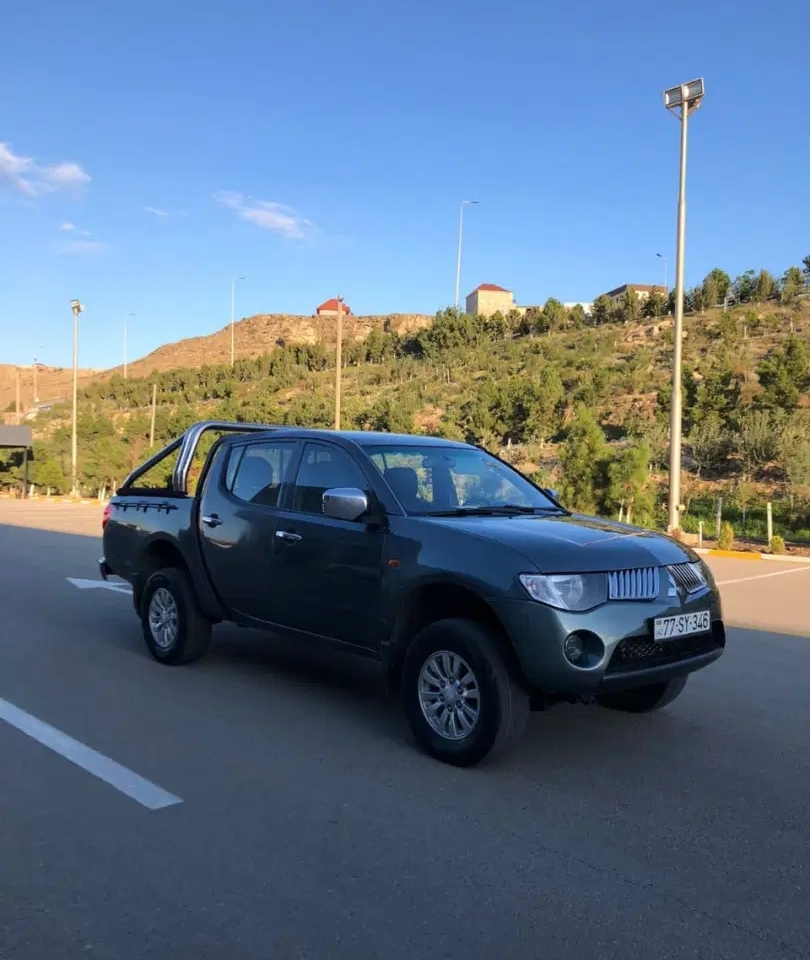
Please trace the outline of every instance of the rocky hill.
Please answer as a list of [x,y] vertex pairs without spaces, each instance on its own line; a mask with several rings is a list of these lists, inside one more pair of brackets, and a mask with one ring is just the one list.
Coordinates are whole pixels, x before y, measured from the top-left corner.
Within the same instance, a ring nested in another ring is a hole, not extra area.
[[[259,314],[237,321],[234,332],[235,350],[237,359],[251,359],[261,356],[286,343],[312,344],[319,342],[334,345],[336,318],[271,314]],[[207,365],[225,364],[230,361],[230,324],[213,334],[190,338],[163,345],[148,355],[128,364],[128,375],[135,378],[148,376],[152,373],[181,368],[197,368]],[[433,318],[424,315],[392,314],[372,316],[345,316],[343,321],[344,341],[348,343],[364,340],[374,326],[388,333],[412,334],[429,326]],[[72,370],[68,368],[51,368],[41,367],[37,374],[37,394],[41,402],[69,397],[72,386]],[[15,403],[16,366],[0,363],[0,410],[11,416],[8,408]],[[20,368],[22,406],[25,411],[32,406],[34,395],[33,368]],[[80,370],[79,379],[81,386],[123,371],[120,366],[106,370]]]

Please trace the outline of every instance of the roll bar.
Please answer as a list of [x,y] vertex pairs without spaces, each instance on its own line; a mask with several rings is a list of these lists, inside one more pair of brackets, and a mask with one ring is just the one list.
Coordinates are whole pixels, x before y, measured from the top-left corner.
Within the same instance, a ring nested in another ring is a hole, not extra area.
[[235,433],[266,432],[279,428],[270,425],[221,421],[204,421],[192,425],[179,437],[160,450],[128,475],[119,488],[119,492],[125,491],[150,469],[179,449],[180,451],[172,474],[171,491],[176,494],[186,495],[188,491],[188,475],[199,443],[204,433],[212,431]]

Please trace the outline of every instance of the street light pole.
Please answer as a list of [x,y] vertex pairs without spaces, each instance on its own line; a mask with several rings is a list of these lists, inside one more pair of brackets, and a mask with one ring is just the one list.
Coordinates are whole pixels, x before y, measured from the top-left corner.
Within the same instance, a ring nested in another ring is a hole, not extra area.
[[337,309],[336,353],[335,409],[334,420],[334,430],[340,430],[341,424],[341,401],[342,371],[343,297],[336,297]]
[[72,406],[71,470],[71,491],[73,496],[77,496],[77,406],[78,384],[78,341],[79,315],[84,309],[81,303],[77,300],[71,300],[71,307],[74,319],[73,338],[73,383]]
[[462,200],[460,206],[459,230],[458,235],[457,267],[454,305],[457,311],[459,307],[460,287],[462,247],[463,229],[463,215],[465,206],[470,205],[479,204],[478,200]]
[[682,430],[682,362],[685,250],[687,140],[689,114],[699,107],[704,93],[704,81],[699,79],[664,92],[665,107],[670,110],[680,109],[681,136],[680,141],[680,164],[677,221],[673,368],[670,419],[669,482],[668,513],[668,533],[675,535],[679,534],[681,509],[680,498]]
[[236,282],[247,278],[244,276],[240,276],[232,279],[231,316],[231,351],[231,366],[233,367],[235,363],[235,294]]

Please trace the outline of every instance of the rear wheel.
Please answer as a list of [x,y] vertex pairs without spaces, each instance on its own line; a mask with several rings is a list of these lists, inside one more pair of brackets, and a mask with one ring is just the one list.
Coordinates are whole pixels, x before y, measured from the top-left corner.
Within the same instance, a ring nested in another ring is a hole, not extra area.
[[671,703],[682,693],[688,678],[684,676],[663,683],[633,688],[615,693],[596,696],[596,700],[603,707],[619,711],[633,713],[645,713],[660,709]]
[[144,637],[147,647],[155,659],[164,664],[177,665],[189,663],[199,659],[207,652],[211,637],[211,622],[200,612],[187,571],[179,568],[164,568],[152,574],[145,584],[140,603],[140,613]]
[[404,709],[414,736],[425,751],[436,759],[458,766],[471,766],[506,749],[525,729],[529,712],[529,697],[510,670],[496,639],[487,628],[477,622],[461,619],[446,619],[430,624],[415,637],[406,654],[402,672],[401,693]]

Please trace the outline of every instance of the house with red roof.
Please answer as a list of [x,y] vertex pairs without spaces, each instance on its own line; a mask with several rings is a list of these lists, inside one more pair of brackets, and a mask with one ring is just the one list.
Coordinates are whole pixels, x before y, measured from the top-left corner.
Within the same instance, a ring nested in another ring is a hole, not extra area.
[[[338,302],[337,298],[332,298],[317,306],[315,313],[316,316],[336,316],[338,311]],[[342,312],[344,316],[351,315],[352,311],[348,305],[344,301],[342,304]]]
[[505,315],[515,308],[514,296],[512,292],[495,284],[485,283],[480,285],[466,297],[465,306],[466,313],[472,315],[489,316],[499,312]]

